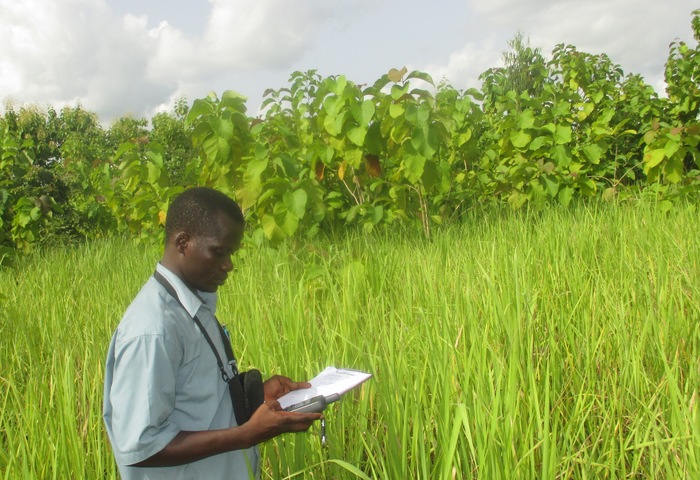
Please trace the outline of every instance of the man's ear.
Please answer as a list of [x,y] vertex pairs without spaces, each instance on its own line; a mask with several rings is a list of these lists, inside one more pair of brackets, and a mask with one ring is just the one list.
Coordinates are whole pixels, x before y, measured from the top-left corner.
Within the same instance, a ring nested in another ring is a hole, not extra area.
[[184,255],[190,240],[190,235],[186,232],[182,231],[177,234],[174,241],[176,249],[179,253]]

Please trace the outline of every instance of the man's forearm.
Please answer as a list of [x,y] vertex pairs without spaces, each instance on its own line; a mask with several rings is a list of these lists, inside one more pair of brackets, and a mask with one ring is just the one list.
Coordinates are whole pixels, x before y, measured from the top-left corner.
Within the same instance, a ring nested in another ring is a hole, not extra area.
[[275,400],[258,408],[250,420],[241,426],[217,430],[193,432],[182,431],[161,451],[149,458],[134,465],[143,467],[172,466],[189,463],[222,453],[248,448],[268,440],[282,433],[289,432],[300,432],[308,430],[312,422],[320,419],[322,415],[318,413],[282,412]]
[[192,432],[184,431],[180,432],[164,449],[147,459],[134,465],[140,467],[152,467],[175,466],[190,463],[215,455],[231,451],[252,447],[255,443],[250,437],[248,429],[244,426],[218,430]]

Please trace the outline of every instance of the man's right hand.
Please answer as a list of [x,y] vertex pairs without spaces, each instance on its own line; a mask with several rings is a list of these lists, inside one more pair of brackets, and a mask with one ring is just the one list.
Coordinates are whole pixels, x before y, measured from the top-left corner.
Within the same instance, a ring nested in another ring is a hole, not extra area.
[[284,411],[276,400],[271,400],[264,403],[255,411],[249,421],[244,424],[241,428],[249,429],[250,435],[255,444],[261,443],[281,434],[289,432],[302,432],[308,430],[313,422],[321,419],[323,415],[320,413],[301,413]]

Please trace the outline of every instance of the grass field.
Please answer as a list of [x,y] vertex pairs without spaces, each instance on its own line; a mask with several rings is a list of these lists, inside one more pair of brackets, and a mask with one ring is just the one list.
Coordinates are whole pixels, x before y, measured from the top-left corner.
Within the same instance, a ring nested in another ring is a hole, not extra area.
[[[650,206],[591,206],[526,214],[494,214],[466,219],[463,225],[438,232],[432,241],[400,232],[338,238],[286,246],[277,250],[247,247],[237,256],[237,272],[220,293],[219,318],[230,327],[240,364],[301,379],[313,376],[329,364],[371,371],[375,378],[327,410],[328,448],[320,447],[317,426],[306,434],[286,435],[264,445],[264,478],[498,479],[503,478],[700,478],[700,225],[696,208],[683,206],[665,215]],[[161,249],[118,239],[38,254],[0,272],[0,478],[117,478],[101,419],[103,365],[109,339],[125,307],[153,270]]]

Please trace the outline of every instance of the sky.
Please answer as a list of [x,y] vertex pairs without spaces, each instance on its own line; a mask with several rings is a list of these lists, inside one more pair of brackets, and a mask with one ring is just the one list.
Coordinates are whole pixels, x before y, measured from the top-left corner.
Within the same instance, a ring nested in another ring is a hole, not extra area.
[[291,73],[316,69],[321,76],[343,75],[357,84],[372,83],[393,68],[426,71],[438,82],[445,80],[458,89],[480,87],[479,75],[489,68],[502,66],[502,54],[519,31],[549,59],[556,44],[572,44],[580,51],[607,55],[628,74],[639,74],[662,95],[664,91],[663,72],[671,41],[680,40],[695,46],[691,28],[691,12],[700,6],[692,0],[385,0],[0,0],[0,110],[29,104],[42,108],[81,105],[107,123],[122,116],[149,117],[159,111],[171,111],[175,100],[185,97],[190,105],[194,99],[231,89],[247,96],[248,114],[259,115],[264,90],[286,87]]

